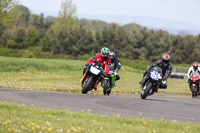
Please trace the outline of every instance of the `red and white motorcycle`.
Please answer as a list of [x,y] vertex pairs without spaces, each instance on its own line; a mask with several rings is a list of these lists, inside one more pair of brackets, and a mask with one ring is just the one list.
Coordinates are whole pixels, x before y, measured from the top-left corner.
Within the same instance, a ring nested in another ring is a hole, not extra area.
[[195,72],[191,74],[190,75],[189,79],[190,89],[192,93],[192,97],[197,97],[199,92],[199,83],[200,77],[199,73]]

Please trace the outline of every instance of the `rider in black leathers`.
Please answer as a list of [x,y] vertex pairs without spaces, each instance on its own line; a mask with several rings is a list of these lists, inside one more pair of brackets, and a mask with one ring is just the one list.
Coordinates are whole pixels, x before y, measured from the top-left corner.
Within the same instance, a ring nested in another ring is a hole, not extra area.
[[109,55],[109,57],[111,60],[110,65],[114,64],[112,65],[114,65],[115,79],[115,80],[119,80],[120,78],[119,73],[118,75],[118,71],[119,71],[121,67],[121,63],[120,62],[115,56],[115,52],[111,51]]
[[171,75],[172,69],[172,65],[168,62],[170,62],[170,56],[166,53],[164,54],[163,54],[161,59],[155,62],[147,67],[147,70],[145,70],[143,80],[139,82],[142,86],[143,87],[148,79],[149,77],[148,78],[147,74],[152,68],[157,66],[161,68],[162,70],[163,79],[162,77],[162,83],[159,88],[161,88],[166,89],[167,87],[167,80],[170,75]]

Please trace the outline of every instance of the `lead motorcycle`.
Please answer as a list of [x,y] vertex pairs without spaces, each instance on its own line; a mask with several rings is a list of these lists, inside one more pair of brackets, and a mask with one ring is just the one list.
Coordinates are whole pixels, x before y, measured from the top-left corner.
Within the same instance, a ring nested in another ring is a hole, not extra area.
[[190,85],[190,89],[192,93],[192,97],[197,97],[199,92],[199,86],[198,88],[199,84],[200,76],[198,72],[193,72],[195,73],[190,74],[189,81]]
[[146,97],[154,94],[154,92],[157,92],[159,87],[162,82],[162,69],[159,67],[155,67],[151,69],[150,72],[147,73],[148,78],[149,77],[144,86],[142,87],[141,88],[141,97],[142,99],[146,99]]
[[82,88],[82,94],[87,94],[87,92],[92,90],[92,89],[96,88],[97,85],[100,79],[103,74],[103,69],[100,63],[98,62],[94,62],[90,64],[89,64],[81,80]]

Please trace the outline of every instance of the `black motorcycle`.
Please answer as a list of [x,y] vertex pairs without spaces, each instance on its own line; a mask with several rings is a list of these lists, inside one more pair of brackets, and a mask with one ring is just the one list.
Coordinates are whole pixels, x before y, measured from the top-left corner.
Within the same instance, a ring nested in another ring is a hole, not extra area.
[[154,92],[157,92],[159,87],[162,82],[161,83],[162,75],[162,69],[159,67],[154,67],[150,70],[151,71],[147,73],[148,78],[149,77],[144,86],[142,87],[141,88],[141,97],[142,99],[146,99],[146,97],[154,94]]
[[88,66],[81,80],[82,86],[82,94],[87,94],[87,92],[93,90],[91,89],[95,89],[100,79],[103,74],[103,69],[100,63],[98,62],[94,62],[89,65]]

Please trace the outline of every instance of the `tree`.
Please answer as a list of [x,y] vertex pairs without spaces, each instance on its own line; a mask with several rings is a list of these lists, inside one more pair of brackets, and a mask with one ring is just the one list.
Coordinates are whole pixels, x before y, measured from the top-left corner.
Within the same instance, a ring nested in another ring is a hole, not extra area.
[[76,15],[76,6],[73,4],[71,3],[74,1],[70,0],[62,0],[61,6],[61,10],[59,12],[56,23],[56,28],[58,29],[62,28],[60,29],[65,28],[72,28],[76,26],[78,21],[77,20],[75,13]]
[[28,31],[23,39],[24,47],[26,48],[30,46],[36,46],[38,42],[39,38],[37,37],[39,37],[39,33],[38,33],[37,29],[36,29],[33,27],[31,27]]
[[0,27],[4,25],[8,26],[12,26],[10,25],[14,22],[16,15],[17,17],[17,8],[16,10],[17,2],[14,0],[0,0]]
[[78,45],[78,42],[82,36],[78,37],[80,33],[77,32],[80,26],[78,25],[78,21],[75,19],[77,19],[75,15],[76,11],[76,7],[73,3],[72,5],[72,0],[62,0],[61,7],[61,11],[60,9],[59,14],[56,20],[56,23],[50,27],[46,34],[46,36],[47,40],[45,45],[43,46],[43,50],[51,51],[52,52],[56,54],[59,53],[64,53],[72,55],[72,54],[77,55],[79,54],[76,54],[79,49],[77,45]]
[[0,0],[0,44],[5,43],[3,44],[4,46],[7,40],[8,39],[4,37],[7,36],[4,34],[11,34],[8,31],[8,29],[10,29],[14,23],[15,19],[17,15],[17,7],[16,9],[17,4],[15,0]]

